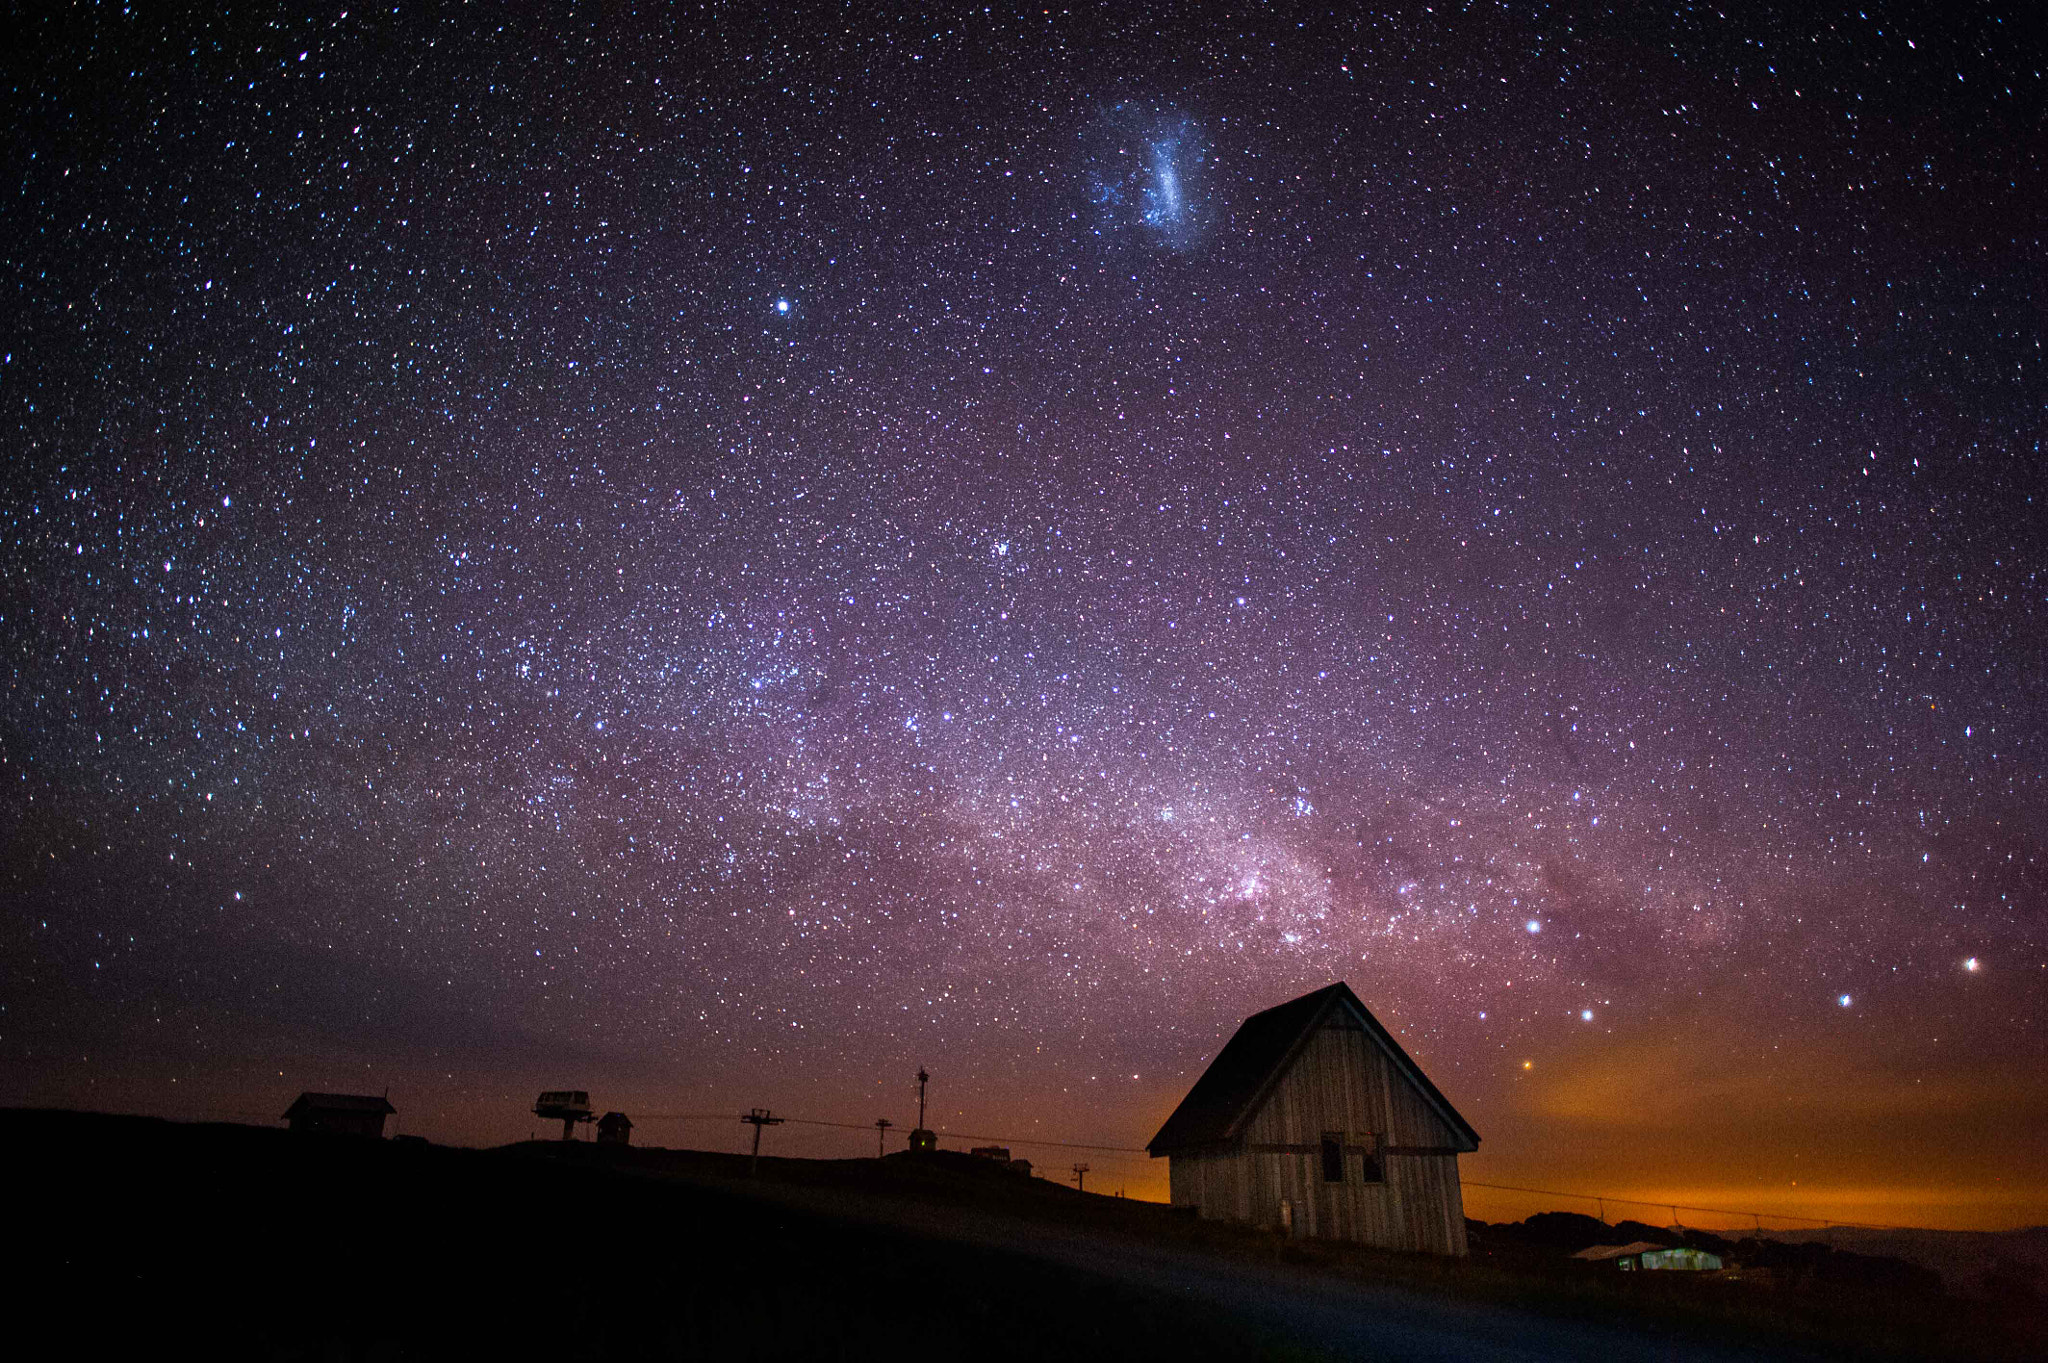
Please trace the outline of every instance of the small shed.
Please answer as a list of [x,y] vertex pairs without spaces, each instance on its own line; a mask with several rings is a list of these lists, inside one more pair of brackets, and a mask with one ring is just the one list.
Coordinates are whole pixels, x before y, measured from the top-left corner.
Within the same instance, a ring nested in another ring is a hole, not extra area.
[[597,1139],[598,1143],[629,1145],[633,1124],[626,1114],[616,1111],[611,1111],[604,1114],[596,1123]]
[[1573,1258],[1597,1262],[1612,1262],[1622,1271],[1650,1270],[1717,1271],[1725,1267],[1722,1258],[1710,1252],[1690,1247],[1670,1247],[1650,1242],[1640,1241],[1621,1246],[1593,1246],[1574,1254]]
[[283,1116],[292,1131],[345,1134],[381,1138],[386,1117],[395,1114],[395,1109],[384,1096],[302,1092]]
[[994,1145],[972,1147],[969,1152],[972,1156],[989,1160],[1000,1165],[1009,1171],[1029,1176],[1033,1168],[1031,1161],[1021,1158],[1012,1158],[1010,1148]]
[[1339,982],[1247,1018],[1150,1142],[1149,1154],[1168,1158],[1171,1202],[1212,1218],[1395,1249],[1462,1255],[1468,1251],[1456,1158],[1477,1148],[1478,1135],[1345,983]]

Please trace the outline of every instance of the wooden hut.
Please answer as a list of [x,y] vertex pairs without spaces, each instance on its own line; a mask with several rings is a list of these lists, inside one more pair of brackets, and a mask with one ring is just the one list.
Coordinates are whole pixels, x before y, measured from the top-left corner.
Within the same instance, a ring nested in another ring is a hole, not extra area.
[[1575,1253],[1573,1259],[1597,1262],[1612,1262],[1622,1271],[1651,1270],[1718,1271],[1725,1266],[1721,1256],[1692,1247],[1672,1247],[1652,1242],[1638,1241],[1623,1246],[1593,1246]]
[[1356,1241],[1388,1248],[1463,1256],[1467,1248],[1457,1156],[1477,1149],[1478,1135],[1348,987],[1340,982],[1247,1018],[1149,1144],[1150,1155],[1168,1157],[1171,1201],[1209,1218],[1239,1221],[1301,1235]]
[[354,1095],[302,1092],[284,1115],[290,1130],[381,1137],[386,1117],[396,1112],[386,1097],[375,1095]]

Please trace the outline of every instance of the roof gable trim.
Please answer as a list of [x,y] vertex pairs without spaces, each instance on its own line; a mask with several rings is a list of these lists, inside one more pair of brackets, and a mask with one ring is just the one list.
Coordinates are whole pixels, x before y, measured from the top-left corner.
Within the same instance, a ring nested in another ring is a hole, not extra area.
[[1310,1018],[1272,1067],[1226,1128],[1225,1139],[1236,1139],[1242,1134],[1242,1130],[1264,1107],[1281,1080],[1292,1068],[1315,1033],[1321,1029],[1340,996],[1336,987],[1327,991],[1329,996]]
[[[1334,991],[1331,1005],[1319,1014],[1315,1024],[1307,1031],[1295,1049],[1297,1053],[1332,1009],[1339,1005],[1361,1025],[1366,1034],[1443,1122],[1454,1139],[1467,1146],[1467,1150],[1477,1150],[1478,1135],[1428,1078],[1418,1065],[1348,987],[1340,983]],[[1294,1054],[1290,1054],[1286,1063],[1293,1064]]]
[[1268,1102],[1275,1087],[1296,1061],[1312,1036],[1336,1018],[1369,1034],[1385,1058],[1446,1126],[1455,1144],[1465,1151],[1476,1150],[1479,1138],[1470,1126],[1344,982],[1339,982],[1246,1018],[1148,1146],[1154,1155],[1237,1139],[1250,1119]]

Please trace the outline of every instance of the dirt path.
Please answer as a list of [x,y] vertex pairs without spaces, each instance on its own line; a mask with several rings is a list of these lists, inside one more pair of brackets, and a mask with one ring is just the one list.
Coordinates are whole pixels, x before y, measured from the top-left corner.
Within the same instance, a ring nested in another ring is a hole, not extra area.
[[1648,1335],[1642,1329],[1558,1320],[1501,1307],[1453,1301],[1324,1275],[1308,1269],[1240,1265],[1178,1251],[1160,1251],[1045,1239],[1029,1246],[1029,1251],[1122,1281],[1197,1298],[1271,1327],[1285,1336],[1342,1359],[1413,1363],[1539,1363],[1666,1363],[1680,1359],[1717,1363],[1775,1363],[1809,1356],[1784,1352],[1738,1351]]
[[1504,1307],[1367,1284],[1305,1266],[1248,1264],[1177,1246],[1163,1246],[1035,1221],[846,1192],[718,1180],[721,1187],[788,1207],[980,1247],[1030,1255],[1124,1283],[1208,1303],[1273,1330],[1282,1338],[1335,1358],[1363,1363],[1587,1363],[1805,1363],[1819,1356],[1799,1351],[1731,1348],[1653,1334],[1640,1325],[1608,1325],[1557,1319]]

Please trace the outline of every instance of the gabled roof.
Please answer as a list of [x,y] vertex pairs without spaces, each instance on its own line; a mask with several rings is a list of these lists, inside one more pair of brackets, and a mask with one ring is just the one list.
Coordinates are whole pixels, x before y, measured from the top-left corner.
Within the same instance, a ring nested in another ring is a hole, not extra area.
[[1662,1250],[1670,1247],[1656,1243],[1642,1240],[1619,1246],[1593,1246],[1577,1252],[1570,1257],[1591,1261],[1604,1261],[1645,1252]]
[[288,1119],[303,1111],[350,1111],[395,1114],[395,1110],[384,1096],[372,1095],[355,1095],[302,1092],[284,1116]]
[[1231,1139],[1259,1106],[1268,1091],[1311,1036],[1336,1009],[1349,1013],[1408,1081],[1470,1150],[1478,1146],[1477,1134],[1345,983],[1339,982],[1247,1018],[1147,1146],[1152,1155]]

